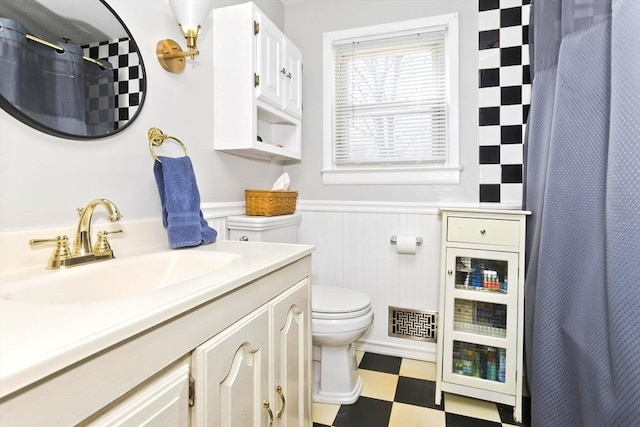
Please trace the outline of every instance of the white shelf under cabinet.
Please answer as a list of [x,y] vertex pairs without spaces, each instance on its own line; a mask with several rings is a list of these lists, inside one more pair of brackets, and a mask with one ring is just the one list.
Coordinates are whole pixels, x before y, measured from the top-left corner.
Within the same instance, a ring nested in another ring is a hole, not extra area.
[[453,393],[514,406],[514,421],[522,421],[523,334],[524,300],[524,253],[526,216],[531,212],[519,211],[468,209],[442,209],[442,252],[436,387],[435,404],[440,404],[443,392]]
[[302,106],[301,101],[302,61],[300,52],[286,37],[252,2],[232,6],[213,9],[214,29],[214,149],[244,156],[280,162],[292,162],[301,160],[301,126]]

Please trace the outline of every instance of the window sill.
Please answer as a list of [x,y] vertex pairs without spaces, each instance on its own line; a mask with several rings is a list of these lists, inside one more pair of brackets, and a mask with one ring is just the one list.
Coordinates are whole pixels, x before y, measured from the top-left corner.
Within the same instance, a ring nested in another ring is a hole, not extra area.
[[398,185],[429,184],[459,184],[461,167],[441,167],[439,168],[412,168],[366,169],[362,168],[344,169],[328,169],[322,171],[323,180],[323,184],[328,185],[371,185],[375,184]]

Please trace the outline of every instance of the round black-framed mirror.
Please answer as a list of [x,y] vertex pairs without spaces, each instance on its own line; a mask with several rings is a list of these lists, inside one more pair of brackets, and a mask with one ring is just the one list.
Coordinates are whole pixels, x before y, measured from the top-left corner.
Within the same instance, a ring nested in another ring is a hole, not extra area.
[[127,128],[141,112],[146,96],[146,74],[143,59],[131,33],[117,13],[103,0],[68,1],[64,0],[20,0],[0,3],[0,107],[13,117],[42,132],[64,138],[78,140],[91,140],[111,136]]

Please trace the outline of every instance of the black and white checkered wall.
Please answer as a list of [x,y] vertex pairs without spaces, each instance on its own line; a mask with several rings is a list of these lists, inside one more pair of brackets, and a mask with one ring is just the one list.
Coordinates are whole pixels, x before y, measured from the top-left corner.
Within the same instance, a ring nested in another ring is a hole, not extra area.
[[113,68],[114,91],[116,99],[116,109],[114,129],[121,127],[135,114],[140,105],[145,83],[138,54],[134,43],[127,38],[114,41],[106,41],[83,46],[86,55],[94,59],[104,60],[110,62]]
[[529,73],[528,31],[530,0],[479,0],[479,157],[480,171],[479,202],[485,203],[521,204],[523,195],[523,146],[525,126],[529,108],[531,88]]

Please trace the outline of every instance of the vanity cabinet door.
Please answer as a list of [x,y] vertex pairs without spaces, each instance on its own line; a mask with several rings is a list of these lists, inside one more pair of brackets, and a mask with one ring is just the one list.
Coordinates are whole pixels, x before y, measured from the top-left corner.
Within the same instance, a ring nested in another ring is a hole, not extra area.
[[[200,346],[192,353],[192,371],[195,381],[195,401],[192,410],[192,425],[197,426],[224,427],[239,426],[266,427],[270,425],[270,414],[263,404],[269,401],[268,371],[269,367],[269,314],[268,307],[261,307]],[[273,411],[271,403],[269,409]]]
[[273,356],[274,370],[274,411],[278,426],[283,427],[305,427],[310,425],[310,384],[311,338],[308,332],[310,325],[310,290],[308,281],[304,280],[272,302],[272,307],[274,342]]
[[189,363],[186,358],[176,366],[161,374],[123,400],[104,410],[89,421],[81,424],[88,426],[102,426],[106,427],[119,426],[137,427],[142,426],[166,426],[187,427],[189,423]]

